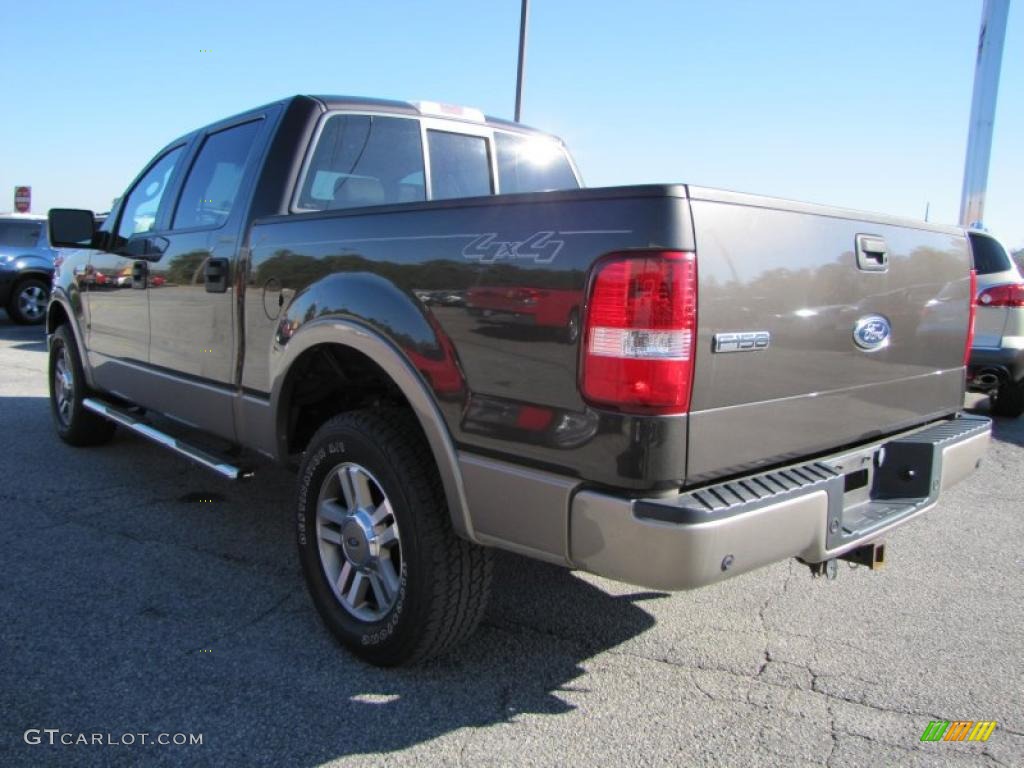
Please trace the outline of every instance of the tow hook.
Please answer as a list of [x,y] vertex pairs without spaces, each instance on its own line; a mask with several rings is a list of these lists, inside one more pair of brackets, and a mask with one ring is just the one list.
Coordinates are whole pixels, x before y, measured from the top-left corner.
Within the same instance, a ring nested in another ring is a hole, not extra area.
[[831,559],[817,563],[806,563],[810,569],[812,577],[816,579],[824,576],[829,581],[833,581],[837,578],[838,564],[836,558]]
[[861,564],[868,567],[875,572],[883,569],[885,565],[885,544],[876,542],[859,547],[842,554],[837,557],[816,563],[805,563],[809,568],[813,578],[825,577],[829,581],[834,581],[838,575],[838,559],[847,560],[853,569]]
[[864,545],[841,555],[841,558],[857,565],[864,565],[875,571],[882,570],[885,566],[886,561],[885,556],[885,543],[876,542],[871,544]]

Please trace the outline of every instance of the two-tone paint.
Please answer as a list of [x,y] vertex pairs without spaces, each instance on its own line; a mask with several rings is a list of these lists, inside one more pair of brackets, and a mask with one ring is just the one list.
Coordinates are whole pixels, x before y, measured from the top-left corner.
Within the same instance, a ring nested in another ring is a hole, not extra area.
[[[959,411],[963,387],[963,356],[969,309],[969,255],[963,233],[936,225],[682,185],[654,185],[495,196],[318,212],[296,211],[293,206],[313,141],[327,115],[342,112],[394,114],[425,120],[410,103],[300,96],[234,117],[179,139],[187,169],[206,134],[241,121],[262,123],[254,161],[230,218],[221,227],[176,233],[165,214],[147,235],[149,280],[142,291],[119,279],[140,253],[95,250],[74,256],[59,271],[49,327],[68,317],[86,357],[89,384],[285,462],[296,448],[286,418],[296,362],[320,344],[354,348],[382,367],[417,414],[434,451],[459,531],[480,541],[496,541],[559,561],[568,561],[567,518],[571,495],[584,488],[650,495],[856,445]],[[497,285],[577,296],[583,325],[592,266],[606,253],[650,250],[695,251],[698,256],[699,305],[692,407],[687,415],[649,416],[592,408],[579,395],[580,340],[481,320],[465,300],[475,289]],[[526,509],[496,505],[493,489],[517,484],[495,467],[515,467],[535,491]],[[715,352],[716,334],[766,333],[771,344],[751,354]],[[868,317],[884,317],[890,334],[884,347],[864,350],[853,340],[857,323]],[[204,263],[226,258],[231,276],[225,293],[206,292],[201,277]],[[482,123],[446,120],[446,130],[486,136],[496,130],[529,130],[490,118]]]

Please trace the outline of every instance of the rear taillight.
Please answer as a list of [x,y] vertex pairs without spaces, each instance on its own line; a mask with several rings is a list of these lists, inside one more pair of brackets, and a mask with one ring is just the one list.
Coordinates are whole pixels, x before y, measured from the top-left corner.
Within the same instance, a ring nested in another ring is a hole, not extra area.
[[696,331],[697,281],[695,253],[676,251],[661,251],[614,255],[598,263],[591,282],[587,307],[581,375],[581,391],[587,402],[628,412],[668,414],[688,412],[692,387],[694,340]]
[[984,290],[978,295],[977,304],[986,307],[1024,307],[1024,282],[1015,284],[1006,284],[994,286]]
[[967,365],[969,361],[975,333],[976,313],[976,308],[977,304],[975,297],[977,294],[977,273],[975,269],[970,269],[969,297],[969,316],[968,329],[963,358],[963,365]]
[[540,295],[540,291],[530,288],[520,288],[513,291],[509,291],[509,298],[513,298],[520,303],[526,305],[532,305],[537,303],[538,298]]

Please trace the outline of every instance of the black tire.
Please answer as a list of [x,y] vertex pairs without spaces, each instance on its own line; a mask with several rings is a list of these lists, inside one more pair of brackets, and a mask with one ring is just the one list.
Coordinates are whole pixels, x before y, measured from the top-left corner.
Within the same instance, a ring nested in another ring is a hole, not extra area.
[[[66,443],[76,446],[96,445],[108,442],[114,434],[116,427],[114,423],[84,408],[83,402],[88,394],[85,382],[81,361],[73,335],[69,327],[65,324],[58,327],[54,334],[50,347],[48,368],[51,412],[58,435]],[[64,371],[70,371],[70,378],[60,377],[62,384],[58,385],[58,369],[62,362]],[[61,400],[62,393],[67,393],[67,400]],[[61,403],[66,403],[66,407],[61,408]]]
[[991,409],[993,414],[1001,417],[1018,418],[1024,411],[1024,382],[1002,384],[991,398]]
[[[297,537],[301,565],[312,600],[329,630],[349,651],[374,664],[386,667],[413,663],[441,653],[472,633],[486,609],[494,561],[490,550],[461,539],[454,533],[438,471],[416,421],[410,413],[395,408],[376,411],[352,411],[332,418],[315,433],[304,455],[299,475]],[[393,605],[377,620],[361,620],[342,604],[327,575],[328,565],[322,561],[318,529],[318,500],[336,470],[346,464],[366,469],[384,494],[400,532],[401,566]]]
[[45,322],[46,312],[46,305],[49,295],[50,286],[40,278],[28,278],[20,281],[13,287],[7,307],[8,315],[14,323],[25,325],[37,325]]

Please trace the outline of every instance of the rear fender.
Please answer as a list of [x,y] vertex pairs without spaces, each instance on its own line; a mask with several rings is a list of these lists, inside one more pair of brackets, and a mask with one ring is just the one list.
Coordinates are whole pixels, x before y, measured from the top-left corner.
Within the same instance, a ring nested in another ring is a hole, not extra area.
[[281,401],[290,368],[303,353],[317,345],[330,344],[347,346],[363,354],[379,365],[408,401],[426,437],[441,476],[455,531],[464,537],[476,541],[469,515],[456,450],[437,401],[464,399],[465,384],[449,341],[417,301],[383,278],[367,273],[340,273],[326,277],[297,295],[279,320],[270,354],[271,410],[276,436],[276,453],[279,460],[287,458],[287,404]]

